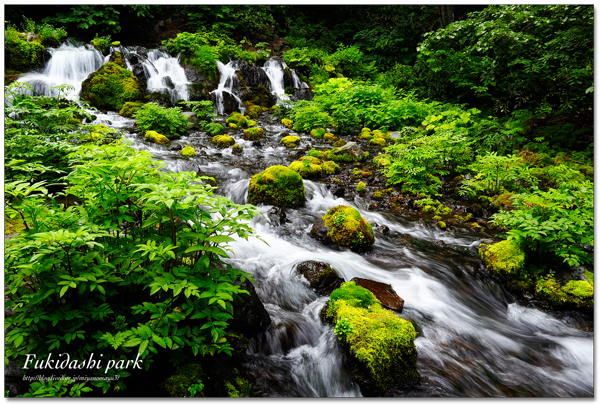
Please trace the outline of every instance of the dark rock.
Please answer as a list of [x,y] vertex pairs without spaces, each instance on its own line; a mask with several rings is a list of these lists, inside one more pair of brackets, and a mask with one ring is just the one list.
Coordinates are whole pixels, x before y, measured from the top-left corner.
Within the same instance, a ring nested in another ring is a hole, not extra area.
[[177,152],[182,150],[183,148],[184,147],[180,144],[175,144],[177,145],[174,145],[168,150],[173,151]]
[[287,221],[287,217],[284,209],[274,206],[268,213],[270,220],[271,218],[271,223],[276,226],[283,224]]
[[162,78],[161,81],[162,84],[170,89],[174,89],[175,87],[175,86],[170,76],[166,76]]
[[271,324],[271,319],[263,304],[260,300],[257,294],[254,286],[248,279],[241,284],[241,288],[249,292],[251,295],[240,294],[241,300],[236,300],[233,304],[233,318],[228,322],[231,328],[241,332],[248,337],[264,332]]
[[314,98],[314,94],[310,88],[302,88],[300,89],[294,89],[293,93],[290,98],[291,101],[295,101],[304,100],[310,101]]
[[357,285],[365,288],[371,291],[384,307],[388,308],[401,313],[404,305],[404,300],[397,295],[391,285],[372,280],[354,277],[351,281],[354,281]]
[[202,82],[193,83],[188,86],[189,97],[190,101],[198,101],[211,100],[211,96],[206,83]]
[[237,101],[234,96],[227,92],[223,92],[223,102],[224,110],[226,114],[229,114],[235,111],[240,112],[239,106]]
[[123,55],[123,56],[130,66],[131,70],[145,92],[147,89],[147,78],[145,70],[143,65],[143,61],[144,57],[139,55],[135,53],[127,53]]
[[339,198],[343,198],[345,194],[345,188],[343,187],[338,187],[333,193],[333,195]]
[[322,296],[330,295],[335,289],[339,288],[344,281],[330,265],[326,263],[314,261],[306,261],[301,263],[297,266],[297,270],[308,280],[312,289],[318,294]]
[[185,64],[184,63],[183,67],[187,80],[193,83],[206,82],[204,83],[209,82],[209,79],[205,77],[203,73],[189,65]]
[[197,115],[195,112],[183,112],[183,115],[185,115],[187,119],[188,123],[188,129],[192,130],[198,128],[199,122]]
[[347,154],[355,160],[362,160],[364,157],[363,151],[360,148],[356,142],[350,142],[336,150],[334,149],[331,153],[335,155],[342,155]]
[[270,81],[266,73],[263,69],[256,65],[250,66],[247,61],[239,61],[238,68],[245,83],[247,87],[255,87],[261,85],[267,87],[270,85]]
[[389,234],[390,230],[388,226],[384,225],[383,225],[379,227],[378,226],[377,230],[385,235]]
[[169,95],[164,93],[158,92],[154,92],[149,95],[149,102],[154,102],[163,107],[169,108],[173,106],[172,105]]
[[333,244],[332,240],[327,234],[330,229],[325,227],[323,218],[318,218],[315,222],[312,227],[310,232],[310,236],[314,238],[320,242],[326,245]]

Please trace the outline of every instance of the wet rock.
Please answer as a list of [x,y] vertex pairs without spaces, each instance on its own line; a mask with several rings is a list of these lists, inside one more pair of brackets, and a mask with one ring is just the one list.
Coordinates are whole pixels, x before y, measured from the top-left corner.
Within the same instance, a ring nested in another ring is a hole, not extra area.
[[187,117],[186,118],[188,122],[188,129],[197,129],[199,124],[199,121],[195,112],[183,112],[183,115]]
[[389,227],[385,225],[383,225],[376,228],[377,231],[383,233],[384,235],[388,235],[390,231]]
[[324,219],[320,218],[315,221],[309,235],[325,245],[329,245],[333,244],[330,237],[327,234],[330,228],[325,227]]
[[371,225],[363,218],[357,210],[349,206],[339,205],[328,210],[325,216],[316,220],[310,232],[310,236],[315,238],[325,244],[333,243],[342,246],[348,247],[355,252],[362,252],[368,250],[374,244],[375,240]]
[[230,328],[240,332],[249,337],[265,331],[271,323],[270,317],[263,304],[260,300],[256,292],[254,285],[248,280],[241,284],[241,288],[249,292],[251,295],[240,294],[241,300],[236,300],[233,304],[233,318],[229,322]]
[[135,53],[127,53],[123,55],[123,56],[130,66],[130,70],[131,70],[145,92],[147,89],[147,79],[143,65],[143,57]]
[[209,82],[208,78],[205,77],[202,72],[194,68],[189,65],[185,64],[183,67],[187,80],[193,83],[205,82]]
[[175,87],[175,86],[170,76],[166,76],[162,78],[161,81],[162,84],[170,89],[174,89]]
[[177,145],[173,145],[169,150],[171,151],[178,152],[182,150],[183,148],[184,147],[180,144],[175,144]]
[[354,281],[357,285],[370,290],[381,303],[385,307],[401,313],[404,305],[404,300],[400,298],[390,284],[387,284],[368,279],[354,277],[351,281]]
[[314,94],[310,88],[303,88],[301,89],[294,89],[294,91],[291,97],[290,98],[291,101],[295,101],[304,100],[310,101],[314,98]]
[[223,104],[224,110],[226,114],[229,114],[233,112],[240,112],[238,102],[233,95],[232,95],[227,92],[223,92]]
[[345,194],[345,189],[344,187],[340,187],[333,191],[333,195],[339,198],[343,198]]
[[35,34],[36,33],[28,33],[27,36],[27,42],[31,42],[36,40],[37,38]]
[[245,83],[247,87],[255,87],[261,85],[267,87],[271,84],[265,71],[260,67],[256,65],[250,66],[247,61],[238,61],[238,68]]
[[301,263],[297,267],[297,271],[301,273],[309,282],[312,289],[318,294],[322,296],[330,295],[335,289],[339,288],[344,281],[330,265],[324,262],[312,261],[306,261]]
[[336,150],[334,149],[331,153],[335,155],[342,155],[347,154],[355,160],[363,160],[364,156],[363,152],[356,142],[350,142]]
[[271,223],[276,226],[283,224],[287,221],[287,217],[284,209],[277,207],[273,207],[268,213],[270,220],[271,218]]

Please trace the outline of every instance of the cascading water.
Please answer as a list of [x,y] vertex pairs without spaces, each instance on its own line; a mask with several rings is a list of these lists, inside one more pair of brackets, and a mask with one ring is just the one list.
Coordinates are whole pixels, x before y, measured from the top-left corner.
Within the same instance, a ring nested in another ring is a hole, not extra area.
[[[593,333],[577,317],[526,307],[514,302],[500,285],[481,274],[477,248],[482,239],[490,235],[444,231],[432,226],[395,215],[368,211],[359,198],[349,201],[336,197],[321,183],[305,180],[308,201],[305,208],[286,210],[287,220],[283,222],[270,215],[270,206],[258,207],[263,214],[251,222],[257,233],[268,245],[257,239],[235,241],[231,247],[235,253],[230,260],[234,266],[251,273],[257,282],[256,290],[272,319],[272,326],[263,334],[251,340],[248,346],[246,367],[255,378],[255,390],[259,395],[275,397],[308,396],[361,396],[360,391],[343,365],[342,354],[332,327],[321,322],[317,314],[327,300],[316,295],[295,269],[300,262],[310,260],[328,262],[345,279],[363,277],[390,284],[405,301],[402,317],[413,321],[419,333],[415,342],[419,353],[418,368],[424,382],[416,388],[395,393],[406,396],[528,396],[593,397]],[[176,142],[191,145],[202,152],[198,158],[184,159],[164,146],[150,145],[131,135],[136,148],[149,150],[159,159],[166,161],[171,171],[195,170],[217,179],[221,193],[238,203],[246,203],[250,176],[272,165],[287,164],[296,157],[278,142],[287,128],[259,118],[266,133],[260,147],[244,141],[240,133],[231,133],[243,148],[243,154],[238,156],[216,148],[208,138],[195,133]],[[377,240],[371,253],[357,254],[346,249],[326,247],[308,236],[312,224],[330,208],[339,204],[353,205],[373,226]],[[309,148],[319,141],[301,133],[302,144]],[[384,224],[391,231],[385,234],[376,230]]]
[[218,114],[225,114],[224,97],[224,93],[225,93],[234,98],[238,104],[238,107],[242,114],[246,111],[242,104],[242,100],[237,96],[233,92],[234,79],[236,78],[235,73],[238,68],[238,64],[237,61],[229,61],[226,65],[219,61],[216,61],[220,76],[220,80],[217,88],[210,93],[216,105]]
[[72,97],[78,95],[81,89],[81,83],[87,78],[89,74],[93,73],[103,65],[104,61],[103,54],[90,45],[82,45],[78,46],[67,42],[56,49],[52,48],[48,48],[52,56],[44,68],[42,72],[29,72],[17,80],[29,83],[38,95],[52,95],[50,87],[66,84],[72,85],[75,89],[66,93]]
[[147,80],[148,92],[166,92],[170,97],[172,103],[174,104],[179,100],[189,100],[189,95],[188,86],[191,84],[187,78],[184,70],[179,63],[178,58],[171,57],[168,53],[158,50],[150,50],[147,58],[142,58]]
[[[285,70],[288,66],[284,62],[273,59],[269,59],[262,68],[267,75],[270,81],[271,93],[277,97],[277,101],[289,101],[289,97],[285,94],[284,79]],[[300,81],[296,73],[293,69],[290,69],[294,89],[295,88],[308,88],[307,84]]]

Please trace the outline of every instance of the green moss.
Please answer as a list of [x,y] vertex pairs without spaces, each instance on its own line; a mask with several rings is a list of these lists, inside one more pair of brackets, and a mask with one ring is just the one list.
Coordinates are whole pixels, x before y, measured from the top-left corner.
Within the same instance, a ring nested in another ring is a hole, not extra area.
[[594,282],[594,274],[591,272],[587,270],[586,270],[584,274],[584,276],[592,286],[593,288]]
[[447,226],[446,225],[443,221],[438,221],[438,226],[442,229],[446,229]]
[[163,135],[160,134],[155,131],[147,131],[145,135],[145,140],[155,143],[160,144],[165,144],[169,142],[169,139]]
[[369,133],[368,133],[364,132],[366,133],[362,133],[359,135],[359,139],[364,140],[369,140],[373,139],[373,136]]
[[362,181],[357,184],[357,192],[362,193],[366,191],[366,184]]
[[120,111],[127,102],[141,101],[143,98],[143,92],[132,72],[124,68],[113,62],[110,62],[105,64],[97,71],[89,75],[87,79],[82,82],[82,98],[98,109],[106,109]]
[[123,104],[123,106],[119,112],[119,116],[120,115],[127,118],[131,118],[135,112],[139,110],[139,108],[144,104],[141,102],[127,102]]
[[212,143],[216,144],[218,148],[226,148],[234,144],[235,144],[235,140],[231,137],[226,135],[217,135],[212,138]]
[[364,127],[361,129],[361,133],[367,132],[368,133],[372,132],[371,131],[368,127]]
[[359,168],[355,167],[352,172],[353,176],[360,176],[362,174],[362,170]]
[[334,143],[334,147],[337,147],[338,148],[343,146],[346,145],[347,142],[345,140],[341,139],[335,142]]
[[228,125],[230,128],[237,129],[238,127],[237,125],[233,123],[229,123]]
[[593,286],[585,280],[571,280],[565,285],[561,287],[552,274],[544,277],[539,278],[536,284],[536,291],[541,298],[546,300],[555,308],[561,308],[570,309],[574,308],[580,310],[591,310],[594,308],[593,291]]
[[244,139],[248,140],[249,141],[254,141],[259,139],[263,137],[264,135],[264,131],[263,129],[258,127],[253,127],[255,128],[249,128],[245,130],[244,131]]
[[417,350],[414,344],[416,332],[412,324],[408,321],[400,318],[391,311],[384,309],[370,291],[356,286],[354,282],[347,282],[332,293],[328,309],[328,313],[336,325],[336,334],[342,343],[348,347],[352,357],[364,365],[368,371],[367,379],[372,379],[381,391],[385,391],[395,384],[416,381],[419,377],[417,370]]
[[373,145],[377,145],[383,147],[385,147],[387,144],[386,140],[382,138],[374,138],[370,140],[369,143]]
[[192,147],[188,145],[180,151],[180,154],[183,156],[191,157],[192,156],[197,156],[196,151]]
[[8,234],[19,233],[25,229],[25,226],[23,220],[20,216],[18,216],[14,218],[10,218],[5,215],[4,220],[5,234]]
[[95,48],[99,51],[106,55],[107,54],[110,43],[108,39],[104,37],[100,37],[96,36],[95,38],[90,41]]
[[246,108],[245,115],[251,118],[257,118],[263,113],[264,109],[263,107],[250,103],[243,103]]
[[373,193],[372,198],[378,200],[384,199],[383,198],[385,194],[383,191],[377,191]]
[[20,77],[23,75],[22,73],[14,70],[7,69],[6,71],[5,69],[5,86],[7,86],[14,82]]
[[226,120],[227,125],[228,124],[234,124],[238,127],[247,127],[247,124],[248,118],[243,115],[239,112],[234,112],[230,114],[230,115]]
[[293,121],[289,119],[285,119],[285,118],[281,120],[282,124],[288,128],[289,129],[293,129]]
[[177,373],[168,378],[163,384],[164,387],[171,397],[190,397],[189,387],[194,384],[198,384],[198,380],[203,381],[205,378],[202,368],[199,364],[187,364],[179,369]]
[[324,173],[328,175],[340,173],[340,166],[334,162],[332,161],[324,161],[321,166]]
[[363,218],[357,210],[349,206],[340,205],[329,210],[323,218],[325,227],[330,228],[328,235],[334,243],[342,246],[346,246],[355,251],[361,251],[366,249],[373,245],[375,240],[371,225]]
[[246,119],[246,125],[248,128],[252,127],[256,127],[258,125],[256,121],[248,119],[247,121]]
[[338,140],[338,138],[332,133],[328,132],[323,135],[323,139],[327,140],[328,141],[334,142]]
[[240,151],[240,152],[244,149],[238,144],[234,144],[232,147],[232,149],[235,153],[235,151]]
[[121,45],[120,41],[115,41],[110,44],[114,47],[117,47]]
[[305,190],[302,178],[298,173],[284,166],[278,165],[270,167],[264,171],[253,176],[250,183],[248,195],[248,202],[256,205],[261,203],[275,205],[281,207],[295,207],[304,205],[306,199],[304,194]]
[[585,298],[593,296],[594,292],[593,287],[588,281],[582,280],[570,280],[566,285],[561,288],[561,290],[568,294],[573,295],[580,298]]
[[525,254],[515,242],[511,240],[507,240],[491,245],[482,244],[479,250],[480,255],[484,263],[488,269],[503,276],[516,276],[523,269],[525,261]]
[[320,139],[328,132],[324,129],[322,128],[319,128],[311,130],[310,135],[318,139]]
[[321,166],[321,162],[319,159],[309,156],[305,156],[296,161],[292,162],[289,166],[289,168],[297,173],[304,178],[310,179],[311,178],[317,178],[321,177],[323,170]]
[[299,137],[295,136],[286,136],[280,140],[280,143],[282,143],[288,148],[293,148],[297,146],[300,142],[301,141]]
[[384,136],[383,132],[380,130],[376,130],[372,131],[373,138],[383,138]]
[[19,71],[28,71],[39,66],[42,61],[42,56],[45,52],[45,48],[40,41],[36,40],[27,43],[27,35],[22,35],[16,31],[10,32],[6,29],[5,34],[5,46],[7,63],[7,67]]

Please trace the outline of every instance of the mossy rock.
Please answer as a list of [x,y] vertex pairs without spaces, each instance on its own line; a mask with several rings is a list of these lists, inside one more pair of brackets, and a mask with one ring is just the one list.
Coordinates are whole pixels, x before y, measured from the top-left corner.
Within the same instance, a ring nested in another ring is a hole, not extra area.
[[335,142],[334,143],[334,147],[338,147],[338,148],[343,146],[347,144],[346,140],[340,139]]
[[234,112],[230,114],[230,115],[226,120],[227,125],[228,124],[234,124],[238,127],[247,127],[247,124],[248,118],[240,113],[241,112]]
[[258,105],[257,105],[250,103],[243,103],[245,108],[246,108],[245,115],[249,117],[250,118],[257,118],[264,112],[264,108]]
[[321,166],[324,174],[330,175],[332,174],[336,174],[340,172],[340,166],[336,163],[332,161],[324,161]]
[[282,124],[288,128],[289,129],[293,129],[293,121],[285,118],[281,120]]
[[155,143],[160,144],[165,144],[169,142],[169,139],[163,135],[160,134],[155,131],[147,131],[145,135],[145,140]]
[[182,156],[191,157],[197,156],[196,151],[192,147],[188,145],[180,151],[180,153]]
[[381,154],[373,158],[373,163],[374,163],[381,167],[385,167],[390,165],[391,163],[391,155],[387,154]]
[[412,323],[399,317],[393,312],[383,308],[372,292],[365,288],[356,285],[354,280],[343,284],[333,292],[327,307],[326,317],[336,325],[334,330],[343,348],[350,355],[349,368],[355,380],[365,395],[382,395],[388,390],[396,386],[404,386],[416,383],[420,377],[417,370],[417,350],[414,343],[416,332]]
[[248,194],[248,202],[256,205],[260,203],[274,205],[281,207],[296,207],[303,206],[306,200],[304,185],[302,178],[298,173],[284,166],[277,165],[270,167],[264,171],[254,175],[251,179]]
[[556,309],[574,309],[588,311],[594,309],[593,290],[593,285],[589,282],[585,280],[571,280],[562,287],[551,274],[537,280],[536,285],[536,291],[540,298],[544,299]]
[[231,137],[226,135],[217,135],[212,138],[212,143],[216,144],[218,148],[226,148],[234,144],[235,144],[235,140]]
[[334,135],[333,133],[328,132],[323,135],[323,139],[327,141],[334,142],[338,140],[339,138]]
[[46,50],[40,41],[36,40],[27,43],[27,36],[18,35],[5,38],[6,62],[9,69],[25,72],[39,67],[42,62],[43,55]]
[[513,204],[512,198],[511,197],[515,194],[511,193],[507,192],[508,193],[503,193],[499,195],[494,196],[491,201],[493,206],[496,208],[507,210],[511,208]]
[[234,144],[233,146],[232,144],[232,153],[237,154],[241,154],[243,152],[243,148],[238,144]]
[[299,137],[295,136],[286,136],[280,140],[280,143],[282,143],[288,148],[292,148],[297,147],[301,140]]
[[366,191],[366,184],[362,181],[357,184],[357,192],[362,193]]
[[119,112],[119,116],[120,115],[127,118],[131,118],[135,112],[137,112],[143,104],[142,102],[126,102],[123,106]]
[[14,82],[20,77],[24,74],[20,72],[13,70],[8,70],[8,68],[5,72],[5,86],[7,86]]
[[324,135],[328,132],[323,128],[319,128],[311,130],[310,135],[318,139],[320,139],[324,137]]
[[341,205],[330,209],[322,218],[328,236],[332,242],[339,245],[348,247],[352,250],[358,252],[363,251],[371,247],[374,243],[375,239],[372,227],[369,222],[365,220],[355,208],[348,206]]
[[110,44],[108,40],[104,38],[98,37],[96,37],[89,42],[99,51],[105,55],[107,55],[109,48]]
[[114,47],[117,47],[121,45],[120,41],[114,41],[110,44]]
[[491,245],[482,244],[479,249],[479,253],[484,263],[488,269],[497,274],[504,277],[511,278],[518,276],[520,272],[524,267],[525,261],[525,254],[517,244],[511,240],[505,240],[498,243]]
[[188,389],[194,384],[198,384],[198,380],[206,382],[206,377],[200,364],[187,364],[182,367],[173,375],[167,379],[162,384],[171,397],[190,397],[191,395]]
[[237,129],[238,127],[238,125],[233,123],[229,123],[228,125],[230,128]]
[[303,178],[310,179],[317,178],[321,177],[323,171],[321,165],[320,167],[321,162],[319,159],[309,156],[305,156],[296,161],[292,162],[289,166],[290,169],[298,173]]
[[249,141],[254,141],[259,139],[263,137],[264,135],[264,131],[262,128],[256,127],[252,127],[254,128],[249,128],[245,130],[244,131],[244,139],[248,140]]
[[384,198],[385,194],[385,192],[383,191],[377,191],[373,193],[372,198],[378,200],[382,200]]
[[369,143],[373,145],[382,146],[380,147],[385,147],[387,144],[386,140],[383,138],[372,138],[374,139],[370,139]]
[[143,100],[144,94],[138,82],[132,72],[120,66],[114,62],[108,62],[102,66],[99,70],[91,74],[83,81],[81,93],[82,98],[98,109],[105,110],[121,111],[125,103],[139,101]]

